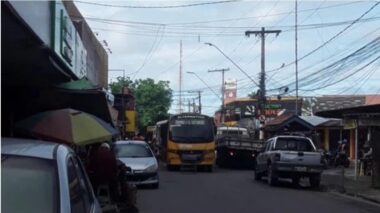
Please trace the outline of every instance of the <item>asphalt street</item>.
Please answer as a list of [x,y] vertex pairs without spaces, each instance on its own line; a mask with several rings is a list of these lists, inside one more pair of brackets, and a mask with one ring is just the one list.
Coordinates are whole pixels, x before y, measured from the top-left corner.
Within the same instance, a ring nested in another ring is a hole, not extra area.
[[139,189],[137,197],[137,204],[141,213],[195,213],[210,212],[227,213],[278,212],[285,213],[290,212],[295,213],[299,212],[314,213],[345,212],[343,213],[380,212],[380,207],[363,201],[326,192],[322,190],[314,190],[309,187],[306,181],[301,183],[301,186],[295,187],[285,180],[281,180],[278,186],[272,187],[266,184],[265,180],[257,182],[253,180],[253,172],[249,170],[223,169],[215,168],[213,173],[189,171],[175,171],[169,172],[162,168],[160,172],[160,189]]

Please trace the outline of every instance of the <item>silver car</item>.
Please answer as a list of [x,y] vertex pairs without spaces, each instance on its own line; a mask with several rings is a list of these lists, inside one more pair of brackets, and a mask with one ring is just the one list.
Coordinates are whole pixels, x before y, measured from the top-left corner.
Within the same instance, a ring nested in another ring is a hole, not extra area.
[[151,186],[154,188],[159,188],[158,163],[152,151],[147,143],[143,141],[117,141],[114,145],[114,151],[118,159],[124,163],[127,166],[131,168],[131,171],[127,173],[127,180],[131,183],[138,185],[144,185]]
[[1,145],[1,162],[2,172],[1,176],[2,212],[16,212],[20,213],[25,212],[29,213],[34,212],[38,213],[43,212],[61,212],[59,213],[80,212],[93,213],[102,212],[81,162],[72,150],[65,145],[41,141],[12,138],[2,138]]

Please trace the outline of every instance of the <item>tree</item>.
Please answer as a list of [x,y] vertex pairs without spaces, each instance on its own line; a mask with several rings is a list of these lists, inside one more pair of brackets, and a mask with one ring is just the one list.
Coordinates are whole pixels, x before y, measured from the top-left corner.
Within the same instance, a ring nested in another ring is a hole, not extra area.
[[169,86],[169,81],[158,81],[156,84],[153,79],[148,78],[143,80],[137,80],[135,83],[136,87],[135,90],[136,104],[136,108],[138,115],[138,124],[140,132],[145,132],[147,126],[154,125],[158,121],[166,119],[169,117],[168,111],[171,105],[172,99],[172,91]]
[[162,120],[167,119],[169,115],[168,112],[170,108],[172,101],[172,91],[169,86],[169,81],[160,81],[156,82],[152,79],[149,78],[144,80],[140,79],[133,82],[129,77],[125,78],[121,77],[118,77],[116,82],[114,82],[109,85],[111,89],[112,93],[121,93],[121,89],[123,85],[128,88],[135,98],[136,109],[138,116],[138,124],[139,132],[143,133],[146,131],[146,127],[150,125],[154,125],[158,121]]
[[125,77],[117,77],[117,81],[115,82],[110,83],[109,86],[111,88],[111,92],[117,94],[123,93],[122,92],[122,90],[123,86],[128,88],[129,90],[130,88],[131,93],[133,93],[135,88],[135,84],[129,77],[123,78]]

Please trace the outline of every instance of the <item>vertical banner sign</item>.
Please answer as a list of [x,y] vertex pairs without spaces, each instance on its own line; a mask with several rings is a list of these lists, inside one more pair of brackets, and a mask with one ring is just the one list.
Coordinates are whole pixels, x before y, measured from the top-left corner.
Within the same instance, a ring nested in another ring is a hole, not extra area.
[[85,77],[87,74],[87,52],[78,33],[75,28],[75,27],[62,2],[63,1],[52,1],[51,4],[52,24],[51,28],[52,32],[52,48],[58,56],[67,67],[76,77],[81,78]]

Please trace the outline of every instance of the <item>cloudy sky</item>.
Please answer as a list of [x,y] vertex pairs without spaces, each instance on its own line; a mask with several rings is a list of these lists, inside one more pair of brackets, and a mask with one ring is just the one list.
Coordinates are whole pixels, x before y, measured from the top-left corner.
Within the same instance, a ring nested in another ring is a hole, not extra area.
[[[183,78],[184,102],[196,96],[186,91],[201,89],[204,113],[211,115],[220,105],[220,99],[195,76],[185,72],[189,71],[197,73],[216,93],[220,94],[221,80],[221,73],[207,73],[211,69],[231,68],[226,74],[226,79],[236,79],[238,83],[238,97],[245,97],[249,93],[258,89],[253,82],[248,78],[220,53],[214,48],[203,44],[209,41],[218,47],[257,82],[260,69],[260,39],[252,35],[248,38],[244,33],[248,30],[260,30],[262,26],[269,30],[281,30],[280,35],[270,34],[266,35],[266,53],[267,89],[269,94],[276,95],[280,91],[276,89],[287,85],[291,91],[290,95],[294,95],[295,82],[295,5],[294,1],[229,1],[215,0],[193,1],[110,1],[76,0],[75,3],[98,37],[110,51],[109,56],[109,69],[124,69],[132,79],[145,78],[152,78],[156,80],[168,80],[174,92],[173,112],[178,108],[180,43],[182,40],[183,64]],[[325,1],[298,1],[298,62],[300,95],[310,96],[340,94],[380,94],[380,40],[380,5],[373,1]],[[123,74],[120,72],[109,72],[110,81]]]

